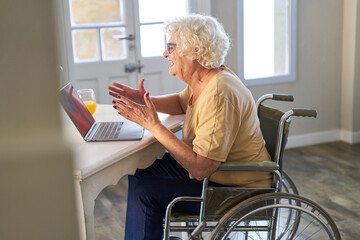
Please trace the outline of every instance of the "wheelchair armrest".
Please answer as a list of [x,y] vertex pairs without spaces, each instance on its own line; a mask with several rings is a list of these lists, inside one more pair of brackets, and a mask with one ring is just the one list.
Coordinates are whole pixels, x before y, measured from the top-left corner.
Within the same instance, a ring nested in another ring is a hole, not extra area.
[[279,168],[278,164],[272,161],[253,161],[249,162],[235,161],[228,161],[230,162],[225,162],[221,164],[219,168],[215,171],[261,171],[270,172],[276,170],[280,169]]

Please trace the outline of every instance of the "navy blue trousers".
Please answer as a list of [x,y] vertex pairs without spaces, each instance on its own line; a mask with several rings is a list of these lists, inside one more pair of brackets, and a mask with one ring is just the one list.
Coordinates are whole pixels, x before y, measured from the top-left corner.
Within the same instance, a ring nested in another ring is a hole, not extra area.
[[[125,234],[125,240],[152,240],[150,239],[160,240],[163,234],[163,221],[168,203],[178,196],[201,196],[202,186],[203,181],[199,181],[195,179],[189,179],[189,173],[167,152],[162,159],[158,159],[149,167],[145,169],[137,169],[135,175],[128,175],[128,195],[126,221]],[[198,214],[200,209],[200,203],[194,202],[181,202],[174,205],[173,211],[194,214]],[[213,183],[209,182],[209,185],[218,185]]]

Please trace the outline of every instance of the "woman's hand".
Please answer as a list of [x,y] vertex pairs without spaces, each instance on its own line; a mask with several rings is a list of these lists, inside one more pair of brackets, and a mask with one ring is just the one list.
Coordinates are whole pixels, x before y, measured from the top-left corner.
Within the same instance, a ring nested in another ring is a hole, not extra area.
[[156,109],[149,96],[149,92],[145,92],[142,97],[142,101],[145,104],[141,104],[129,99],[126,97],[119,95],[115,96],[120,100],[113,100],[114,107],[119,113],[121,115],[127,119],[136,123],[142,126],[151,132],[151,129],[161,124],[161,122],[158,117]]
[[119,95],[124,97],[136,103],[145,105],[144,99],[145,89],[143,83],[144,83],[144,79],[140,79],[139,84],[139,89],[137,90],[126,86],[119,83],[113,82],[112,81],[112,85],[107,88],[110,90],[109,94],[114,97],[117,98],[118,98]]

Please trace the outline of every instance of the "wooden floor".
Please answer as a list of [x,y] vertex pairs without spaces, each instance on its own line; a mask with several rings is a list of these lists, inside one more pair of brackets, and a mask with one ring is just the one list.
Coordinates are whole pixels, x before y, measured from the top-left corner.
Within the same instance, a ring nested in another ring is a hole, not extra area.
[[[343,240],[353,240],[360,239],[360,144],[351,145],[341,142],[330,143],[286,150],[284,154],[284,170],[291,176],[299,190],[301,195],[311,199],[317,202],[332,216],[338,227]],[[95,227],[97,240],[104,240],[123,239],[123,225],[125,214],[126,202],[125,193],[127,184],[126,177],[115,186],[111,186],[105,189],[99,196],[96,201],[95,208]]]
[[348,240],[360,239],[360,144],[351,145],[341,142],[331,143],[293,149],[285,151],[284,160],[284,168],[294,181],[299,190],[300,195],[307,197],[319,203],[332,217],[336,223],[343,239]]

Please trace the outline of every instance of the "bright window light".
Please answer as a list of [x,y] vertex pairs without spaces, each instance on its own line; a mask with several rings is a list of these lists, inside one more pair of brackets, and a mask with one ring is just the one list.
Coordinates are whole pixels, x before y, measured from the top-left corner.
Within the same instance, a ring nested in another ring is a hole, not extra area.
[[274,0],[244,0],[244,75],[245,79],[249,79],[256,78],[274,76]]
[[296,71],[296,34],[297,0],[238,0],[239,8],[239,60],[240,64],[239,69],[239,75],[244,81],[247,86],[295,81]]

